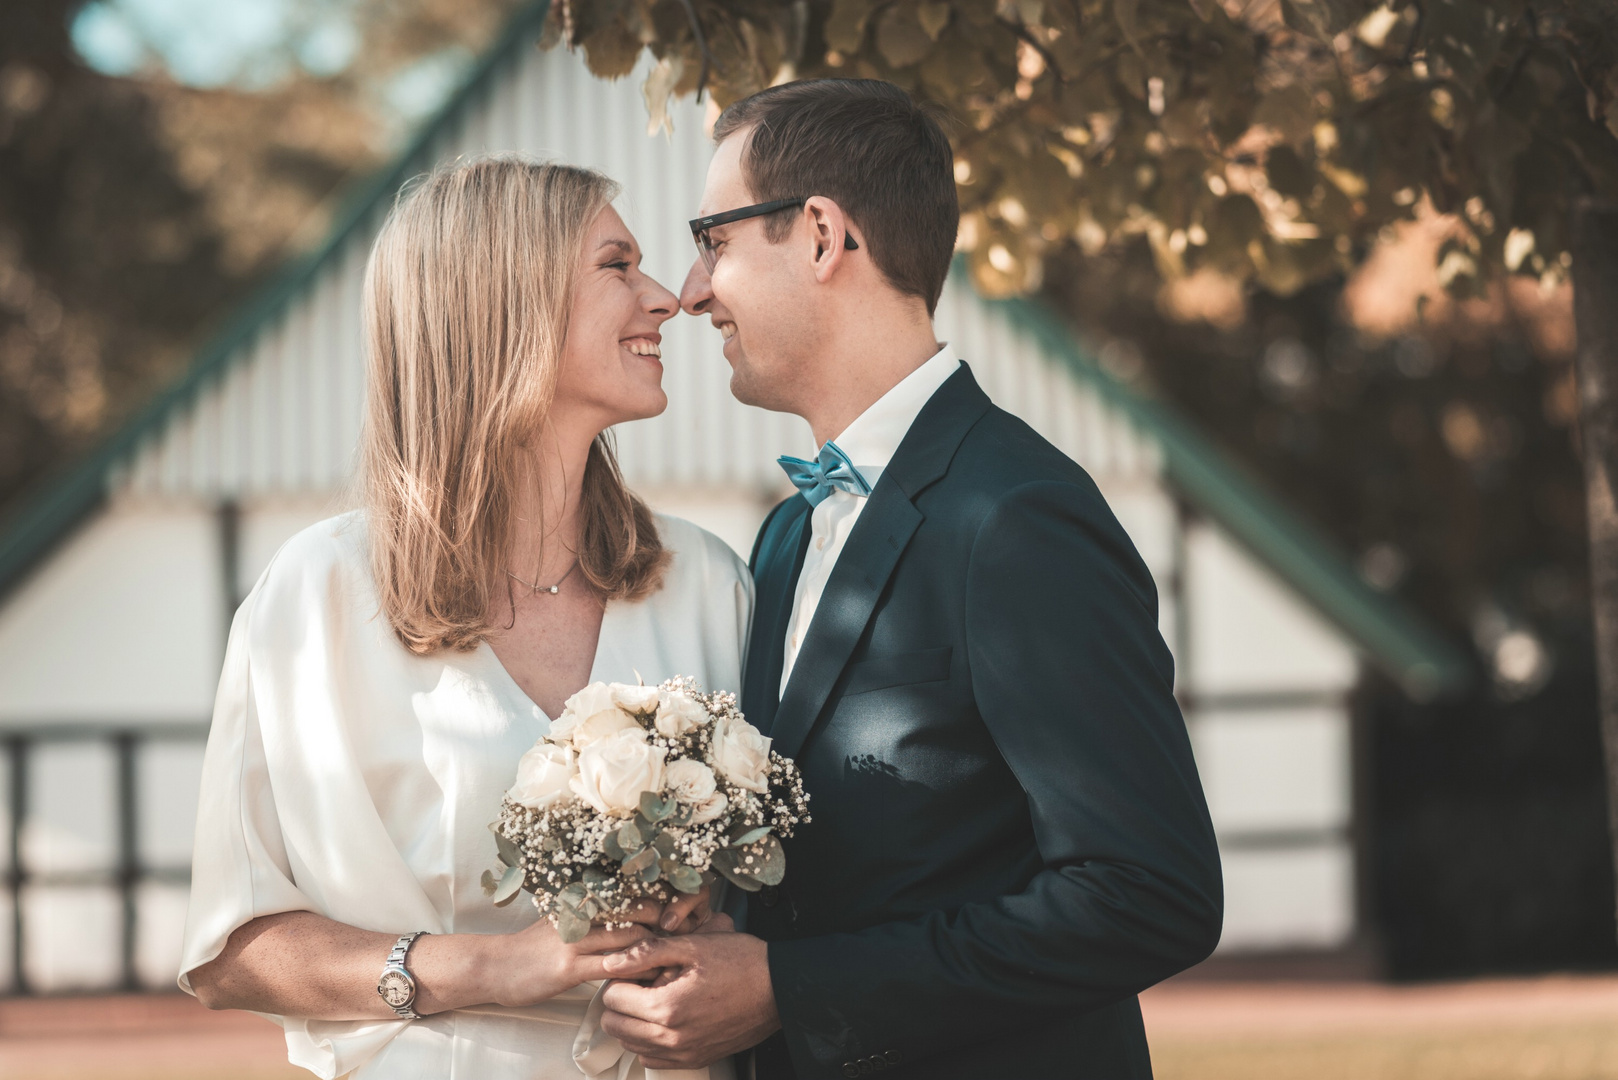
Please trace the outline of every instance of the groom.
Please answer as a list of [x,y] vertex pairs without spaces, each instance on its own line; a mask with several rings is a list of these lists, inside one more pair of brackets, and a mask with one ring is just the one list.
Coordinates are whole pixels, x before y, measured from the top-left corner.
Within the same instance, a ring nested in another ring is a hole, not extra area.
[[757,601],[742,704],[750,720],[801,766],[814,817],[787,845],[786,882],[747,897],[743,933],[701,934],[642,943],[613,962],[625,979],[666,968],[655,984],[609,983],[603,1027],[655,1068],[699,1065],[735,1053],[742,1077],[813,1080],[891,1072],[931,1080],[1125,1079],[1152,1075],[1136,993],[1206,957],[1219,937],[1223,896],[1215,841],[1172,684],[1172,660],[1158,632],[1155,585],[1088,474],[1021,422],[993,405],[950,346],[936,342],[930,320],[950,266],[958,219],[950,146],[936,123],[890,83],[823,79],[774,87],[731,106],[721,117],[696,232],[701,254],[683,289],[682,306],[719,327],[740,401],[805,418],[821,448],[813,461],[783,461],[799,492],[768,515],[753,549]]

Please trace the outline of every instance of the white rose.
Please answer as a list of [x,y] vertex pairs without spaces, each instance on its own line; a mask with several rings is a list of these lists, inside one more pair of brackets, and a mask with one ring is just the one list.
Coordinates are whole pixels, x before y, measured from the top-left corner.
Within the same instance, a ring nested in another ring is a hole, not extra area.
[[601,813],[627,815],[638,809],[640,795],[644,792],[659,792],[663,789],[665,749],[650,745],[638,724],[631,730],[624,730],[592,741],[578,753],[578,773],[571,781],[571,790]]
[[562,715],[552,723],[549,737],[554,742],[569,744],[580,750],[595,741],[623,730],[641,730],[639,724],[615,703],[611,687],[603,683],[595,683],[587,686],[567,700]]
[[661,696],[655,723],[656,730],[665,737],[676,738],[685,735],[709,722],[711,715],[699,702],[683,692],[663,692]]
[[705,824],[718,818],[728,810],[728,799],[723,793],[716,791],[695,807],[691,823],[695,825]]
[[770,739],[765,737],[752,725],[746,721],[720,717],[715,723],[710,754],[714,768],[721,776],[741,788],[760,793],[767,792]]
[[571,790],[570,782],[577,771],[575,756],[571,749],[542,741],[525,753],[519,762],[516,781],[507,794],[512,801],[535,810],[546,809],[569,795]]
[[717,784],[716,778],[712,770],[700,761],[688,758],[680,758],[668,764],[664,776],[666,790],[682,802],[693,806],[701,803],[715,793]]
[[620,708],[631,713],[648,714],[658,707],[660,692],[656,686],[631,685],[627,684],[610,684],[611,700]]

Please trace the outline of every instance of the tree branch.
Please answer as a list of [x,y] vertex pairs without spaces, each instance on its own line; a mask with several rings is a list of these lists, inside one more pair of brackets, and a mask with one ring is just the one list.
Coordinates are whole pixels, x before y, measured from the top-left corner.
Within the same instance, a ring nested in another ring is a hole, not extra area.
[[695,93],[695,100],[700,102],[711,70],[720,66],[710,50],[698,15],[695,9],[693,0],[679,0],[686,14],[702,61]]
[[1060,85],[1068,81],[1053,54],[1033,36],[1026,26],[1018,22],[1014,22],[1002,16],[996,15],[996,21],[1009,30],[1018,38],[1026,43],[1043,57],[1047,70],[1051,71]]

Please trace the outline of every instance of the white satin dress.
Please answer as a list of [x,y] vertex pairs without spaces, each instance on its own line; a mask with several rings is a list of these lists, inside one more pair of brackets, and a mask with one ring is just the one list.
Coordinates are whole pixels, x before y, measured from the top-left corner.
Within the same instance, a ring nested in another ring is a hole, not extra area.
[[[471,652],[415,656],[400,644],[380,611],[368,564],[364,514],[356,511],[306,528],[280,550],[234,618],[205,757],[180,986],[190,993],[189,972],[219,955],[232,931],[257,917],[302,909],[372,931],[507,934],[531,924],[539,917],[526,897],[499,909],[481,891],[480,876],[496,862],[489,828],[522,754],[549,728],[549,718],[522,692],[486,644]],[[586,1034],[579,1044],[587,1071],[574,1061],[574,1046],[596,987],[588,983],[532,1008],[466,1008],[417,1020],[324,1021],[275,1016],[285,1030],[289,1060],[321,1077],[372,1080],[575,1080],[584,1075],[630,1080],[645,1073],[637,1058]],[[607,604],[590,680],[655,683],[676,675],[693,675],[705,689],[739,689],[753,597],[747,566],[720,540],[684,520],[658,516],[659,535],[674,555],[661,589],[642,601]],[[729,1064],[719,1063],[710,1080],[729,1079]]]

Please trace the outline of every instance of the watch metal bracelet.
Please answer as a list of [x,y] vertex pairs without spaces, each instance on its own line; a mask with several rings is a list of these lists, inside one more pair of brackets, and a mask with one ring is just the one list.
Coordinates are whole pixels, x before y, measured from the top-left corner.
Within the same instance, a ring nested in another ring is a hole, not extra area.
[[412,1009],[418,990],[414,977],[404,964],[409,950],[416,938],[425,935],[427,931],[418,931],[401,936],[388,955],[383,972],[377,984],[377,991],[384,1001],[400,1018],[413,1020],[423,1018]]

